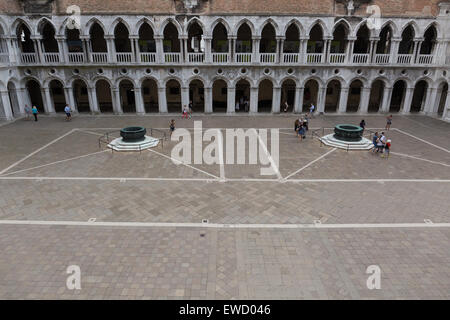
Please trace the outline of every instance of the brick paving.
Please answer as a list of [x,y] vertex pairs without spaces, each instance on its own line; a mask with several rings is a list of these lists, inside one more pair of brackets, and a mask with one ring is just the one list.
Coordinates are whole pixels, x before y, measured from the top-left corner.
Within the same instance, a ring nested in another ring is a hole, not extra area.
[[[290,178],[301,180],[284,182],[266,180],[276,176],[261,176],[259,165],[225,165],[225,177],[229,179],[258,179],[258,181],[206,181],[220,176],[220,166],[203,164],[190,167],[175,164],[167,157],[175,143],[171,142],[155,149],[138,154],[99,153],[98,135],[107,131],[99,128],[120,128],[131,124],[164,129],[171,117],[156,116],[152,117],[75,117],[71,123],[64,122],[62,117],[43,117],[37,122],[21,120],[0,127],[0,171],[73,129],[80,128],[8,170],[0,180],[0,220],[86,221],[92,217],[99,221],[124,222],[200,222],[206,218],[212,223],[247,224],[311,223],[319,218],[322,223],[423,223],[425,218],[435,222],[449,222],[450,182],[399,181],[403,179],[450,180],[450,154],[443,149],[450,149],[450,125],[436,119],[419,116],[394,116],[394,129],[387,134],[393,141],[393,151],[428,161],[393,154],[388,160],[368,152],[347,152],[337,149]],[[0,298],[63,299],[79,298],[120,299],[226,299],[239,298],[320,299],[449,298],[450,281],[448,265],[450,257],[448,228],[345,229],[327,230],[245,229],[240,230],[155,227],[151,228],[11,225],[0,225],[0,245],[3,255],[0,264]],[[296,117],[282,115],[251,117],[199,116],[204,128],[285,128],[280,135],[280,174],[286,177],[331,150],[309,138],[300,143],[290,130]],[[83,290],[73,292],[65,288],[66,269],[71,264],[81,265]],[[332,127],[337,123],[359,123],[360,116],[328,116],[312,119],[311,127]],[[367,290],[365,269],[373,263],[382,268],[382,290]],[[365,116],[369,128],[384,128],[385,118],[381,116]],[[162,178],[148,181],[88,180],[83,178]],[[313,179],[401,179],[397,181],[317,181]],[[75,177],[81,180],[38,180],[34,177]],[[193,127],[192,121],[177,119],[177,128]],[[419,141],[405,132],[428,142]],[[81,158],[52,164],[75,157]],[[194,178],[200,181],[181,181]]]

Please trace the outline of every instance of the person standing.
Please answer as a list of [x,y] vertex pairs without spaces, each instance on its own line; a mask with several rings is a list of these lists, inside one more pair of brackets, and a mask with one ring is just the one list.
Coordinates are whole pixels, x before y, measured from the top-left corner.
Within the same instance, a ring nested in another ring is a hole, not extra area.
[[32,113],[34,117],[35,121],[38,121],[38,116],[37,118],[38,112],[38,110],[36,106],[33,106],[32,109]]
[[189,116],[188,115],[188,110],[186,106],[184,106],[182,114],[182,118],[186,118],[186,120]]
[[372,139],[372,142],[374,146],[373,147],[372,152],[375,152],[375,149],[378,153],[377,145],[378,137],[378,132],[375,132],[375,133]]
[[27,105],[26,104],[24,110],[26,115],[26,119],[28,119],[28,121],[31,117],[32,112],[30,107]]
[[71,119],[71,109],[67,104],[64,109],[64,111],[66,115],[66,121],[70,121]]
[[389,131],[390,127],[391,127],[392,121],[393,116],[391,115],[390,114],[387,118],[386,126],[385,129]]
[[189,117],[192,118],[193,110],[193,104],[192,99],[189,103],[188,107],[189,111]]
[[[392,140],[388,139],[384,147],[386,156],[386,158],[388,158],[390,153],[391,145],[391,141]],[[380,156],[383,157],[384,157],[384,155]]]
[[172,134],[175,130],[175,121],[176,120],[172,119],[169,124],[170,134],[170,139],[172,136]]
[[314,104],[311,103],[310,109],[309,113],[310,113],[312,119],[315,109],[315,108]]
[[364,119],[362,119],[359,125],[363,130],[363,132],[364,132],[366,124]]
[[288,112],[287,111],[289,107],[288,103],[287,102],[286,100],[284,103],[284,112]]

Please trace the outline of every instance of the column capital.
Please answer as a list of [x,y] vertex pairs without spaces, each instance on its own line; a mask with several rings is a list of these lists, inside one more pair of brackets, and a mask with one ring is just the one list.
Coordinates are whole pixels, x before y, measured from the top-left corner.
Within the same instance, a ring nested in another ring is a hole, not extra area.
[[162,35],[154,35],[154,39],[156,40],[160,40],[164,39],[164,36]]
[[104,35],[104,39],[107,40],[114,40],[115,39],[114,35]]

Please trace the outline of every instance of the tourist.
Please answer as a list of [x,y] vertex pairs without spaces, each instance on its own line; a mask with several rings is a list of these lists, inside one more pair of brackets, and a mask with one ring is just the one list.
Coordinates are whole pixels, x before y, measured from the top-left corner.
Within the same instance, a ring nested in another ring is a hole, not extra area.
[[192,118],[193,110],[193,103],[194,102],[190,101],[188,107],[189,111],[189,115],[191,119]]
[[311,103],[310,110],[309,112],[311,116],[312,119],[313,117],[313,116],[315,108],[314,104]]
[[[388,139],[384,147],[385,152],[386,156],[386,158],[388,158],[390,153],[391,145],[391,141],[392,140]],[[384,155],[380,156],[383,157],[384,157]]]
[[375,132],[375,133],[372,139],[372,142],[374,146],[373,147],[372,152],[375,152],[376,149],[378,153],[377,146],[378,136],[378,132]]
[[363,132],[364,132],[366,124],[364,119],[362,119],[359,125],[363,130]]
[[303,124],[302,122],[304,129],[305,127],[305,131],[308,131],[309,130],[308,123],[308,116],[309,115],[305,114],[305,118],[303,120]]
[[31,109],[28,105],[25,105],[25,106],[24,110],[26,115],[26,119],[30,119],[31,117],[31,112],[32,114]]
[[235,105],[235,111],[239,111],[240,109],[240,104],[238,100]]
[[175,120],[173,119],[169,122],[170,134],[170,139],[172,136],[172,134],[175,130]]
[[386,144],[386,137],[384,132],[382,132],[381,135],[380,140],[382,144],[381,153],[383,153],[383,150]]
[[289,107],[288,103],[287,102],[286,100],[283,105],[284,105],[284,112],[288,112],[287,111]]
[[186,118],[187,119],[189,118],[188,111],[187,107],[185,106],[184,106],[182,114],[182,118]]
[[67,104],[64,109],[64,111],[66,115],[66,121],[70,121],[71,119],[71,109]]
[[302,124],[302,123],[301,121],[298,129],[297,134],[297,135],[300,139],[301,142],[305,137],[304,138],[305,132],[305,130]]
[[392,123],[392,119],[393,117],[394,116],[390,115],[387,117],[387,121],[385,129],[388,130],[390,129]]
[[248,97],[244,97],[244,108],[245,112],[248,112],[249,110],[249,102],[247,98]]
[[36,106],[33,106],[32,109],[32,113],[34,117],[35,121],[38,121],[38,116],[37,118],[38,110]]
[[298,136],[298,131],[300,124],[300,119],[296,119],[295,122],[294,129]]

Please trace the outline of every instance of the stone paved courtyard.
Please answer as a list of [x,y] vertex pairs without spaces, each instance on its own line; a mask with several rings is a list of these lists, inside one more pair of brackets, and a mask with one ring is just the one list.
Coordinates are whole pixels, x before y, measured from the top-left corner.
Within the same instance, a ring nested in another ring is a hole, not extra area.
[[[450,124],[424,116],[394,116],[393,127],[387,134],[394,144],[389,160],[367,151],[348,152],[324,146],[310,136],[300,143],[293,132],[294,116],[196,116],[205,128],[280,128],[280,148],[279,176],[262,176],[259,165],[175,165],[170,158],[174,142],[166,141],[163,146],[140,153],[113,153],[98,144],[99,137],[106,132],[129,125],[166,129],[171,118],[176,118],[178,128],[193,128],[193,120],[182,120],[178,116],[77,116],[69,124],[61,117],[43,117],[37,122],[20,119],[13,123],[0,123],[0,246],[2,253],[0,264],[0,298],[63,299],[79,298],[122,299],[148,298],[153,299],[388,299],[392,298],[437,299],[450,298],[450,209]],[[361,116],[317,116],[309,123],[312,128],[331,128],[338,123],[359,123]],[[70,265],[80,265],[82,289],[73,291],[66,288],[66,268]],[[370,264],[381,267],[381,290],[368,290],[366,269]],[[385,117],[364,116],[371,131],[385,126]],[[209,225],[201,225],[206,218]]]

